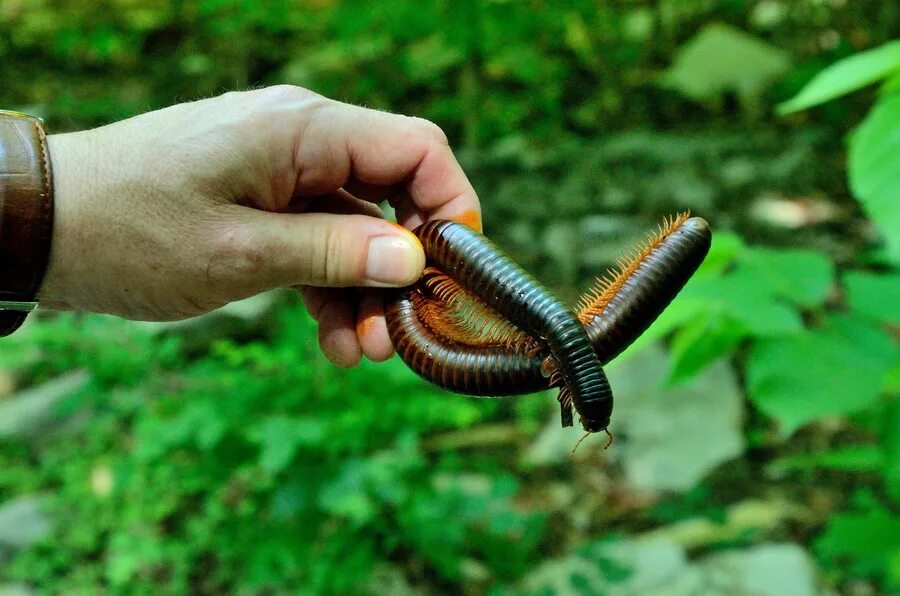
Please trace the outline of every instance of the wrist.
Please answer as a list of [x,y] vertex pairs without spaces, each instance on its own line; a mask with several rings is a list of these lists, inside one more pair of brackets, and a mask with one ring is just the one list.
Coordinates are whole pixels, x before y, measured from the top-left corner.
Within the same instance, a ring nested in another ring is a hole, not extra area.
[[98,191],[94,173],[98,169],[90,143],[90,131],[47,136],[48,151],[54,167],[54,189],[55,215],[53,227],[53,239],[46,273],[39,292],[41,308],[53,310],[91,310],[90,301],[85,294],[91,286],[90,278],[97,273],[93,256],[97,250],[104,250],[99,244],[101,236],[95,228],[95,223],[88,214],[89,193]]
[[54,212],[52,169],[42,124],[39,119],[13,112],[0,112],[0,237],[0,332],[0,336],[7,335],[18,328],[36,301],[39,288],[44,278],[50,250]]

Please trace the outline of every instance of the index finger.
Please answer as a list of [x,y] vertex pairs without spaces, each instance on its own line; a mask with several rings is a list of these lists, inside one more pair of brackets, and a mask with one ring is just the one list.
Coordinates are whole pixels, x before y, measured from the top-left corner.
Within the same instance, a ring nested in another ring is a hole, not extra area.
[[452,152],[446,137],[441,129],[427,121],[421,121],[430,126],[434,126],[438,132],[438,141],[430,144],[407,186],[410,198],[417,207],[423,210],[428,219],[452,219],[466,224],[480,231],[482,230],[480,202],[474,189]]
[[317,193],[332,192],[352,181],[377,186],[401,186],[412,210],[396,205],[399,213],[415,211],[424,219],[454,219],[481,230],[481,208],[476,192],[450,149],[446,136],[438,126],[426,120],[378,111],[320,98],[307,98],[305,102],[317,102],[313,110],[306,110],[308,119],[295,129],[303,131],[296,148],[297,185],[299,190]]

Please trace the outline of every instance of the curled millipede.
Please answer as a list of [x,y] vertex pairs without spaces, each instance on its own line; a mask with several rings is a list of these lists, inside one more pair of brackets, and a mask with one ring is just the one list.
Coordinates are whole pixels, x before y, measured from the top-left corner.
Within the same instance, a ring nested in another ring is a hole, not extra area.
[[[463,307],[464,317],[455,319],[443,316],[425,316],[420,319],[446,349],[436,351],[434,343],[423,347],[412,336],[410,342],[404,344],[402,335],[391,334],[392,340],[406,362],[417,372],[430,380],[444,379],[446,365],[461,374],[461,392],[472,393],[465,371],[488,372],[487,380],[499,375],[503,378],[493,386],[499,388],[520,374],[508,359],[474,358],[475,354],[453,349],[465,346],[528,354],[543,346],[556,361],[555,372],[564,384],[567,395],[580,414],[586,431],[595,432],[606,428],[612,407],[612,394],[605,374],[583,326],[575,315],[529,274],[505,255],[485,237],[463,224],[442,220],[425,223],[414,231],[422,243],[431,271],[413,290],[445,303],[452,303],[460,298],[471,297],[468,308]],[[496,332],[487,331],[484,336],[464,321],[488,315],[492,312],[525,333],[520,335],[507,329],[508,338],[501,340]],[[418,298],[409,295],[413,313],[426,312],[424,304],[416,305]],[[389,333],[393,327],[396,299],[389,306]],[[540,342],[527,340],[525,334],[539,338]]]
[[452,391],[475,396],[503,396],[534,392],[558,386],[563,426],[572,426],[572,407],[578,412],[586,433],[606,431],[612,408],[612,394],[602,368],[644,332],[675,297],[702,262],[710,246],[711,234],[707,221],[684,214],[668,221],[609,276],[598,279],[593,288],[583,296],[574,315],[553,298],[548,291],[480,234],[461,224],[448,221],[427,222],[414,231],[426,250],[427,264],[424,276],[412,286],[391,292],[386,303],[387,328],[396,350],[407,365],[426,380]]

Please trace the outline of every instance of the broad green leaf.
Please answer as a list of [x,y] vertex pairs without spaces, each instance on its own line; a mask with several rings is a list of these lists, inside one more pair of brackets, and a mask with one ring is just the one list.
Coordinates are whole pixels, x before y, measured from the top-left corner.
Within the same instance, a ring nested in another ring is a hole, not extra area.
[[886,387],[886,392],[891,395],[900,395],[900,359],[898,359],[893,368],[889,372],[887,376]]
[[804,424],[825,416],[855,412],[869,406],[877,400],[884,388],[886,375],[896,357],[896,349],[890,337],[867,321],[844,317],[831,317],[826,328],[816,331],[806,331],[790,336],[759,340],[753,347],[747,367],[748,385],[751,400],[764,412],[779,421],[782,434],[787,436]]
[[874,83],[900,70],[900,41],[894,41],[879,47],[859,53],[839,61],[819,73],[794,97],[778,106],[777,110],[781,114],[787,114],[812,107],[842,96]]
[[750,335],[763,336],[781,335],[794,333],[802,330],[802,322],[797,312],[789,306],[776,299],[777,284],[771,278],[761,277],[742,267],[720,278],[703,278],[694,280],[690,286],[684,290],[685,298],[704,302],[706,312],[729,316],[743,325]]
[[755,275],[768,280],[777,295],[790,300],[802,306],[810,307],[818,305],[823,302],[832,286],[834,275],[832,262],[822,254],[808,250],[794,250],[763,248],[755,248],[744,253],[741,258],[741,267],[746,267],[750,275]]
[[640,336],[618,359],[625,359],[636,353],[651,343],[667,335],[676,329],[699,317],[703,317],[709,310],[709,293],[700,288],[693,288],[698,284],[705,285],[701,280],[718,280],[726,269],[735,261],[745,248],[742,238],[730,232],[714,233],[709,252],[698,270],[682,291],[664,311],[645,333]]
[[855,311],[894,324],[900,324],[900,274],[882,274],[860,271],[846,272],[843,279],[847,292],[849,305]]
[[727,317],[713,317],[705,316],[697,319],[677,333],[673,340],[671,369],[668,381],[673,384],[692,378],[712,362],[730,353],[746,335],[746,328]]
[[888,557],[886,569],[886,581],[885,579],[886,588],[894,590],[900,589],[900,548],[892,552]]
[[791,67],[787,52],[728,25],[716,23],[706,26],[678,51],[674,63],[663,75],[661,81],[663,85],[673,88],[689,98],[700,101],[716,98],[725,92],[733,91],[742,97],[758,97],[768,85],[782,76]]
[[722,231],[713,233],[710,250],[695,275],[700,277],[715,276],[720,274],[738,258],[746,248],[743,239],[738,235],[728,231]]
[[878,227],[885,239],[889,259],[895,263],[900,263],[900,180],[900,93],[896,93],[879,100],[860,126],[850,138],[849,171],[851,189],[867,214]]
[[706,301],[682,296],[678,296],[663,312],[652,325],[627,348],[616,360],[624,360],[632,356],[656,341],[666,336],[677,328],[687,324],[695,318],[703,316],[707,309]]
[[884,449],[884,471],[888,492],[896,503],[900,504],[900,398],[896,397],[886,406],[886,418],[882,440]]
[[883,97],[888,96],[900,90],[900,70],[897,70],[890,75],[884,82],[879,89],[879,96]]
[[877,577],[886,575],[893,560],[900,552],[900,516],[881,509],[876,509],[854,514],[839,514],[831,519],[824,532],[815,543],[816,549],[822,557],[850,570],[854,574]]
[[900,347],[891,335],[880,326],[875,325],[865,318],[849,315],[834,315],[828,321],[828,329],[835,338],[840,337],[852,340],[852,344],[861,357],[865,357],[871,365],[875,366],[884,371],[885,387],[887,387],[887,377],[895,366],[900,360]]

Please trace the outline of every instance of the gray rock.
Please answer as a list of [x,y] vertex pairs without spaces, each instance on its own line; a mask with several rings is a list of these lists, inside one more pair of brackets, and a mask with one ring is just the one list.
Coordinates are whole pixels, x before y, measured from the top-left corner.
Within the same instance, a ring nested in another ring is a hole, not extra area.
[[631,357],[613,362],[607,370],[616,398],[611,429],[618,438],[608,453],[621,461],[630,484],[638,489],[682,491],[689,490],[718,465],[742,454],[745,447],[742,429],[744,402],[732,369],[725,361],[717,362],[699,376],[686,384],[671,388],[663,386],[669,367],[669,357],[659,346],[651,345]]
[[[724,362],[717,363],[690,383],[674,388],[662,387],[669,367],[669,358],[662,348],[652,345],[623,360],[616,361],[606,369],[616,397],[611,427],[615,440],[610,449],[603,452],[602,458],[614,458],[620,461],[631,487],[648,491],[685,491],[693,487],[716,466],[740,455],[745,447],[742,429],[743,401],[731,368]],[[581,434],[576,430],[560,428],[558,411],[554,413],[535,441],[523,454],[522,464],[535,466],[559,464],[568,461],[572,448]],[[576,457],[594,459],[606,443],[605,437],[590,437],[579,447]]]
[[[546,466],[567,462],[574,444],[579,435],[571,428],[564,428],[560,426],[559,412],[555,411],[532,444],[522,454],[521,463],[526,466]],[[555,399],[556,391],[548,392],[544,398],[548,403]]]
[[4,583],[0,585],[0,596],[36,596],[37,592],[25,584],[17,583]]
[[779,596],[787,594],[794,596],[812,596],[818,593],[815,581],[815,570],[808,554],[798,545],[786,543],[768,543],[741,550],[727,551],[708,556],[696,565],[710,594],[751,594],[755,596]]
[[819,593],[815,581],[815,571],[809,556],[799,546],[791,544],[766,544],[714,554],[693,563],[689,562],[684,548],[672,541],[637,539],[598,544],[581,554],[546,561],[523,579],[520,585],[524,593],[583,594],[605,594],[611,596],[694,596],[698,594],[713,596],[767,596],[771,595],[812,596]]
[[75,371],[19,393],[0,402],[0,438],[18,438],[29,437],[43,431],[56,416],[56,408],[61,400],[84,388],[90,381],[90,375],[84,370]]
[[25,495],[0,504],[0,547],[14,548],[21,548],[29,546],[47,536],[51,530],[51,521],[42,510],[44,497],[37,495]]
[[[598,545],[583,555],[575,555],[545,562],[526,577],[522,583],[523,591],[528,594],[539,593],[551,593],[559,595],[578,594],[605,594],[611,596],[634,596],[654,593],[662,587],[676,591],[687,580],[693,584],[693,577],[683,549],[672,541],[641,541],[631,540]],[[689,593],[672,591],[672,595]]]

